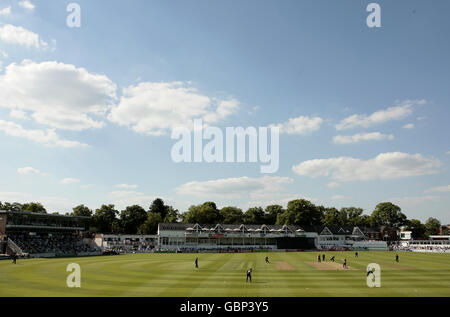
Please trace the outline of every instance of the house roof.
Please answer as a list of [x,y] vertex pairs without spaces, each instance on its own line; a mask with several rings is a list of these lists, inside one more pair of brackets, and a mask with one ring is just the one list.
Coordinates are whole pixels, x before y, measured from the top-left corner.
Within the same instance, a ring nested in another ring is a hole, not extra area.
[[287,229],[292,232],[315,232],[319,234],[331,233],[333,235],[352,235],[355,228],[359,228],[364,234],[369,233],[380,233],[379,229],[374,228],[351,226],[336,226],[314,225],[304,225],[300,226],[294,225],[264,225],[256,224],[205,224],[183,223],[159,223],[159,230],[172,230],[176,231],[195,230],[198,226],[205,231],[214,231],[215,228],[220,227],[225,231],[239,231],[244,227],[248,230],[255,232],[261,231],[265,228],[272,232],[283,231]]
[[183,230],[194,229],[194,227],[199,226],[203,230],[210,230],[215,228],[219,225],[223,230],[232,229],[230,230],[242,229],[244,226],[247,230],[252,229],[254,232],[258,229],[262,230],[266,227],[269,231],[274,229],[275,231],[288,229],[293,232],[300,231],[308,231],[300,226],[289,225],[283,226],[283,225],[245,224],[205,224],[183,223],[159,223],[159,230],[169,230],[178,231]]

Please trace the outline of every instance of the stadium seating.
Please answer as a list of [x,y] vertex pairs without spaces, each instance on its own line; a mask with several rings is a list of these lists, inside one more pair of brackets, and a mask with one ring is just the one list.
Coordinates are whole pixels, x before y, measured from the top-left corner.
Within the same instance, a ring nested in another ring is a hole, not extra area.
[[36,233],[35,235],[31,235],[27,232],[12,232],[7,236],[21,248],[23,253],[32,254],[40,254],[53,253],[59,255],[70,255],[75,253],[90,252],[94,252],[98,251],[98,248],[84,243],[81,237],[74,233],[57,232],[51,233]]

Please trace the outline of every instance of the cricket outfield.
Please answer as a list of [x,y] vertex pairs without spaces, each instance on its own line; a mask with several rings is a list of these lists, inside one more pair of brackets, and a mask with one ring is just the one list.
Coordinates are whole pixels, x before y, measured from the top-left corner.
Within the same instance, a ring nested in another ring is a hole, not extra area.
[[[395,263],[395,252],[359,252],[358,259],[353,252],[326,252],[326,263],[317,263],[318,252],[274,252],[270,253],[246,253],[224,254],[211,253],[189,254],[135,254],[111,256],[41,259],[19,259],[15,265],[9,260],[0,261],[0,297],[23,296],[100,296],[203,297],[250,297],[351,296],[419,296],[450,297],[450,254],[412,253],[400,253],[400,263]],[[369,263],[378,263],[381,268],[381,287],[369,288],[366,283],[366,268]],[[81,270],[81,288],[68,288],[66,281],[70,273],[65,270],[70,263],[79,263]],[[253,283],[246,283],[246,270],[253,268]],[[348,269],[342,269],[343,258],[347,259]],[[197,256],[199,260],[199,269],[195,269],[194,261]],[[334,254],[337,263],[328,262]],[[270,264],[265,263],[265,256],[270,258]]]

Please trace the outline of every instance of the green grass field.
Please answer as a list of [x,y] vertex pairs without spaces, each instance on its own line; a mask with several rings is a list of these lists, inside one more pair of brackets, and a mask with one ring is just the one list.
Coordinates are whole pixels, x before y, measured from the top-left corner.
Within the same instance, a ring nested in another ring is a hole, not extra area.
[[[260,297],[338,296],[450,296],[450,254],[400,253],[400,264],[394,262],[395,253],[389,252],[359,252],[359,258],[355,258],[353,252],[326,252],[327,260],[334,254],[338,263],[346,256],[349,266],[354,269],[344,270],[331,269],[327,270],[317,269],[308,263],[317,261],[317,252],[302,252],[298,253],[200,254],[135,254],[116,256],[72,258],[18,260],[18,264],[13,265],[10,260],[0,262],[0,296],[158,296],[191,297],[203,296],[210,297],[241,297],[250,296]],[[369,288],[366,284],[366,266],[370,263],[378,263],[381,267],[381,288]],[[81,267],[81,288],[67,288],[66,279],[70,273],[65,271],[68,263],[78,263]],[[253,283],[245,283],[245,272],[249,267],[253,267]],[[199,270],[194,269],[194,258],[199,257]],[[267,254],[272,262],[266,265],[264,259]]]

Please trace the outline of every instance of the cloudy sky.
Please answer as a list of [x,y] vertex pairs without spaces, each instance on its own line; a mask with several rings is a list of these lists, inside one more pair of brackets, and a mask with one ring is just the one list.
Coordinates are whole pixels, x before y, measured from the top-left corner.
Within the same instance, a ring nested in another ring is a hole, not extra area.
[[[290,199],[305,198],[326,206],[359,206],[369,214],[378,202],[389,201],[399,204],[408,217],[423,220],[431,216],[450,224],[450,153],[448,120],[450,116],[449,1],[378,1],[381,7],[381,28],[369,28],[366,24],[368,1],[335,1],[185,0],[132,1],[77,1],[81,9],[81,28],[71,28],[66,25],[68,1],[0,0],[0,201],[42,201],[49,211],[66,212],[81,202],[95,209],[103,203],[114,203],[119,208],[136,203],[147,207],[155,197],[161,197],[182,211],[192,205],[213,199],[219,206],[232,205],[244,208],[255,205],[286,204]],[[260,174],[260,163],[176,163],[171,160],[172,128],[191,125],[194,119],[200,119],[214,127],[280,127],[280,167],[275,174]]]

